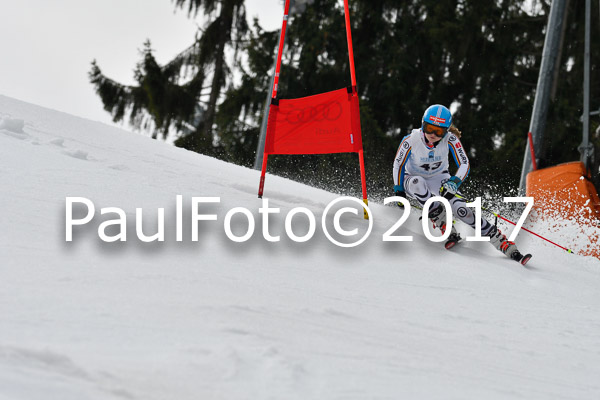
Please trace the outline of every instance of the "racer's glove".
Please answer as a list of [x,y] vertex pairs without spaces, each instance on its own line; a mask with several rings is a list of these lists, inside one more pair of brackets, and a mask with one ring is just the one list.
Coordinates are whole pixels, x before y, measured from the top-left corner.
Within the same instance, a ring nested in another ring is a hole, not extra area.
[[458,192],[458,188],[462,182],[461,179],[453,175],[452,177],[442,182],[442,186],[440,188],[440,196],[444,197],[449,200],[453,198]]
[[[402,186],[398,185],[396,185],[395,184],[394,189],[395,196],[406,198],[407,198],[404,190],[403,190]],[[397,206],[401,208],[404,208],[404,206],[402,202],[397,202]]]

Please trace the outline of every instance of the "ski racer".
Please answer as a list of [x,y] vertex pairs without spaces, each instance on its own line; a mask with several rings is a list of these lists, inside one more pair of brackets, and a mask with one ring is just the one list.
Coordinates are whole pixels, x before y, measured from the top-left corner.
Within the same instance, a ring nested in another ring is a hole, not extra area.
[[[461,132],[452,123],[452,115],[449,109],[442,105],[436,104],[426,109],[422,119],[421,129],[413,129],[411,133],[403,138],[396,154],[393,166],[394,191],[396,196],[409,197],[416,200],[423,206],[428,199],[438,195],[444,197],[449,201],[454,216],[473,228],[476,226],[475,216],[462,197],[457,197],[460,186],[469,174],[470,168],[468,157],[460,140]],[[490,243],[508,257],[525,265],[532,255],[524,256],[519,252],[515,243],[508,240],[495,225],[482,218],[481,223],[481,235],[490,237]],[[431,205],[428,216],[435,227],[439,227],[443,234],[446,230],[446,209],[441,202],[437,201]],[[461,238],[453,225],[446,244],[447,249],[453,247]],[[450,176],[448,156],[450,152],[458,168],[454,175]]]

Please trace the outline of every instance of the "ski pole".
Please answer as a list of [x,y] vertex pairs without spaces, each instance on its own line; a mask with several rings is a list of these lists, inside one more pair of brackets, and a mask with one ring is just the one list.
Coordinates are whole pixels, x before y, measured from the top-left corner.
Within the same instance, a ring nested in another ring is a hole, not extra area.
[[[547,239],[540,235],[524,227],[520,228],[550,243],[568,252],[568,253],[575,254],[572,250],[562,246],[548,239]],[[482,206],[482,210],[489,212],[494,215],[494,216],[503,220],[511,224],[516,226],[516,223],[515,223],[493,211],[490,210]],[[468,202],[470,202],[470,201],[462,196],[455,194],[455,196]]]

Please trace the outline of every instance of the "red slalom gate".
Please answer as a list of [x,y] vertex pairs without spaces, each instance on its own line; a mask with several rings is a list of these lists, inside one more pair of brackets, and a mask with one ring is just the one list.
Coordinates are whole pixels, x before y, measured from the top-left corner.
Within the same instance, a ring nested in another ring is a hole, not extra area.
[[[348,0],[344,0],[345,21],[351,76],[351,83],[350,87],[296,99],[278,99],[277,94],[283,48],[289,10],[289,0],[286,0],[280,38],[271,100],[258,195],[259,199],[263,194],[268,155],[273,154],[324,154],[350,152],[358,152],[361,177],[363,202],[368,205],[358,96],[357,91],[348,4]],[[366,209],[364,214],[367,219]]]

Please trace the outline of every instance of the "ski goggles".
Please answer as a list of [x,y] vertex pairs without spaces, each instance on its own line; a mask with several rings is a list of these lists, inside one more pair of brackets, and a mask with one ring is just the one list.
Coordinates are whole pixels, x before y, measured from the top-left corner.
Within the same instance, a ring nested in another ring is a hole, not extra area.
[[438,126],[430,124],[424,121],[423,126],[423,131],[427,134],[433,134],[438,137],[443,138],[446,134],[448,132],[448,128]]

